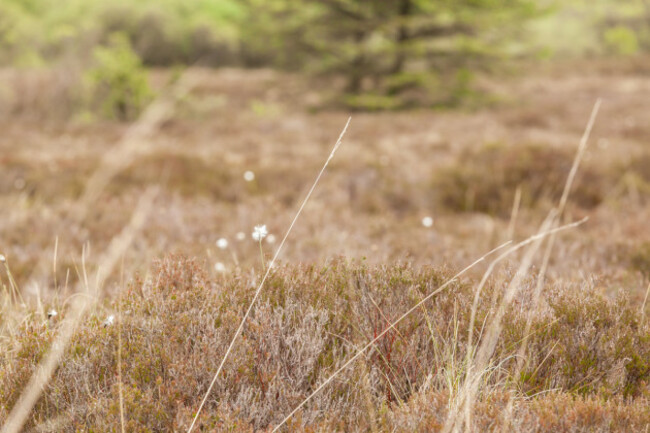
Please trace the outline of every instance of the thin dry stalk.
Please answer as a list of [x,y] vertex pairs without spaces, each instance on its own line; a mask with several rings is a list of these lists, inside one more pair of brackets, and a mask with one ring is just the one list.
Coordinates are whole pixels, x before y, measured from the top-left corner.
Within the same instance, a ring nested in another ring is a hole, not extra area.
[[[486,372],[501,332],[501,321],[525,277],[544,238],[539,237],[526,252],[521,264],[507,288],[497,311],[491,322],[474,358],[474,362],[469,362],[461,400],[463,401],[465,426],[468,430],[471,425],[471,411],[480,383]],[[463,426],[458,412],[454,418],[450,412],[444,431],[457,431]],[[539,233],[547,232],[553,220],[547,218],[540,229]],[[468,346],[468,357],[473,353],[471,342]],[[472,316],[475,316],[476,302],[472,310]],[[470,336],[473,331],[470,327]]]
[[650,294],[650,283],[649,283],[647,288],[643,303],[642,303],[640,311],[641,319],[641,325],[643,325],[645,318],[645,309],[649,294]]
[[[273,429],[272,433],[277,431],[296,413],[337,376],[392,329],[403,320],[415,311],[420,308],[423,304],[442,291],[463,275],[497,251],[509,245],[512,241],[508,241],[485,254],[455,275],[438,288],[426,296],[401,316],[358,351],[344,364],[323,382]],[[510,248],[506,253],[512,254],[514,252],[533,242],[537,241],[551,234],[578,226],[588,219],[583,220],[562,226],[544,233],[539,233],[534,235]],[[499,257],[502,259],[503,254]]]
[[[464,391],[461,396],[464,416],[459,413],[450,414],[445,425],[444,431],[460,431],[464,425],[467,429],[471,428],[471,414],[472,406],[477,394],[480,380],[496,345],[497,340],[501,332],[501,320],[517,291],[520,284],[531,265],[534,256],[541,245],[537,243],[530,248],[516,274],[510,284],[488,331],[487,335],[477,352],[474,363],[468,371],[465,383]],[[558,208],[551,211],[547,217],[540,231],[550,228],[556,227],[568,201],[568,197],[598,112],[601,103],[599,99],[595,105],[583,136],[562,194]],[[535,293],[533,305],[537,304],[541,290],[541,281],[546,270],[555,238],[555,232],[549,239],[545,253],[542,270]],[[525,354],[527,339],[525,336],[519,355],[521,360]],[[472,318],[475,314],[480,290],[477,290],[472,311]],[[471,340],[473,329],[473,324],[471,320],[469,340],[471,350]],[[529,318],[524,335],[528,335],[531,323]],[[513,405],[509,401],[509,411]],[[473,352],[469,349],[468,356]]]
[[[122,362],[122,327],[121,300],[122,292],[120,291],[118,302],[118,313],[117,317],[118,333],[118,350],[117,354],[118,386],[121,432],[125,433],[124,401],[123,394]],[[120,273],[121,275],[121,287],[124,287],[124,256],[122,256]]]
[[330,162],[333,158],[340,145],[350,123],[351,119],[349,117],[341,133],[328,158],[321,169],[293,219],[265,272],[265,273],[235,334],[232,339],[226,352],[204,396],[193,420],[187,432],[190,433],[194,426],[204,405],[212,390],[235,343],[242,332],[246,321],[252,311],[254,305],[261,292],[265,282],[273,267],[286,241],[298,219],[325,171]]
[[509,224],[506,233],[506,240],[509,240],[513,238],[517,219],[521,201],[521,185],[519,185],[516,190],[511,213]]
[[[109,247],[99,262],[96,274],[97,284],[94,288],[93,293],[87,293],[88,296],[79,296],[75,297],[65,318],[61,324],[60,331],[54,340],[50,349],[46,354],[29,381],[9,415],[0,433],[17,433],[21,430],[38,398],[51,378],[62,356],[78,325],[86,313],[96,301],[101,290],[101,285],[106,278],[114,269],[119,259],[130,245],[136,234],[142,227],[152,205],[155,194],[153,190],[149,190],[140,201],[137,208],[133,214],[130,222],[117,237],[113,238]],[[90,291],[90,287],[86,286],[86,291]]]
[[10,286],[11,290],[11,302],[18,304],[25,305],[24,299],[22,297],[21,292],[14,278],[9,265],[8,260],[4,259],[4,266],[6,271]]
[[[563,214],[567,204],[569,196],[574,180],[583,157],[601,105],[603,101],[599,98],[594,105],[589,119],[578,146],[571,170],[567,178],[559,204],[552,225],[556,226]],[[539,303],[544,282],[555,240],[555,236],[551,236],[545,250],[541,268],[537,280],[531,304],[531,310],[536,309]],[[514,375],[514,377],[518,377],[520,372],[525,366],[526,354],[533,314],[529,314],[524,331],[524,340],[519,349],[517,357],[518,361]],[[507,404],[504,426],[508,426],[512,417],[513,404],[511,399]]]
[[55,242],[53,256],[53,270],[54,288],[55,292],[58,292],[57,269],[58,245],[58,243],[59,239],[57,235],[55,238]]

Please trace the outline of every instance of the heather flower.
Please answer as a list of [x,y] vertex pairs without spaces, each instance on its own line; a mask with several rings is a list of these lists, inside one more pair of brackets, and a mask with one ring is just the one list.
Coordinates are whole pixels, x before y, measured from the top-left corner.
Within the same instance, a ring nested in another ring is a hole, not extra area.
[[223,238],[221,238],[217,240],[216,245],[218,248],[223,250],[227,248],[228,247],[228,243],[227,239]]
[[266,225],[258,225],[254,227],[254,230],[252,234],[252,238],[256,241],[260,241],[265,238],[268,234],[268,229],[267,231]]

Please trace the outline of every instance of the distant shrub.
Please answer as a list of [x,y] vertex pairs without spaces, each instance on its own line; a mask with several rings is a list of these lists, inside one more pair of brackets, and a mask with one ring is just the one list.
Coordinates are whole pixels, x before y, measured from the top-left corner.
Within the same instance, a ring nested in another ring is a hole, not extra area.
[[650,186],[650,152],[645,152],[644,154],[638,155],[633,158],[631,162],[626,168],[628,171],[633,173],[639,177],[641,181],[642,181]]
[[132,6],[106,8],[98,18],[99,34],[99,40],[107,40],[114,32],[119,32],[125,35],[131,43],[134,51],[146,66],[166,66],[199,63],[203,65],[224,65],[236,63],[236,51],[235,44],[226,36],[219,34],[220,28],[216,28],[205,19],[198,21],[189,19],[183,20],[174,12],[158,8],[141,10]]
[[635,247],[630,250],[629,255],[630,264],[633,269],[642,273],[645,277],[650,277],[650,242],[645,242]]
[[182,154],[156,153],[136,159],[127,169],[117,175],[109,188],[113,193],[123,193],[126,189],[144,187],[152,183],[157,183],[185,196],[208,196],[228,201],[236,201],[241,194],[241,190],[237,188],[238,183],[233,181],[234,176],[230,170],[216,162],[212,164],[203,158]]
[[[472,211],[507,216],[512,208],[516,190],[521,187],[521,207],[534,207],[560,197],[573,162],[574,154],[568,151],[559,150],[548,146],[530,144],[515,146],[496,144],[482,147],[477,150],[468,150],[459,155],[457,163],[444,169],[436,171],[432,180],[432,194],[444,206],[454,211]],[[585,208],[594,208],[604,199],[605,191],[604,179],[595,169],[583,163],[571,193],[571,202]]]
[[632,30],[624,26],[616,26],[605,31],[603,36],[606,49],[609,53],[619,55],[631,55],[636,54],[639,50],[639,42],[636,33]]
[[121,33],[115,33],[111,37],[107,45],[95,48],[94,53],[95,65],[85,74],[89,85],[91,103],[99,105],[103,114],[108,117],[120,120],[131,120],[138,116],[140,112],[150,100],[153,95],[147,80],[147,75],[140,59],[133,50],[126,36]]

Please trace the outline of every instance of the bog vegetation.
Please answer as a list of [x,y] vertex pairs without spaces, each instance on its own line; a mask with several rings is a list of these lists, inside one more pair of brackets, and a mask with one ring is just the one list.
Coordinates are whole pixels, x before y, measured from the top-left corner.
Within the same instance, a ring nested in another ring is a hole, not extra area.
[[[645,432],[650,430],[650,230],[650,125],[644,115],[650,110],[650,24],[647,1],[513,1],[194,0],[90,1],[4,0],[0,4],[0,290],[0,433],[41,432],[291,431],[428,432]],[[351,113],[353,118],[335,155],[331,146]],[[312,195],[309,188],[326,159],[328,164]]]
[[[253,292],[247,275],[234,274],[226,278],[210,278],[196,261],[181,257],[168,257],[153,264],[151,283],[135,279],[106,309],[122,312],[120,326],[103,326],[104,311],[92,314],[69,344],[58,369],[35,408],[28,429],[38,424],[49,431],[112,430],[119,425],[119,386],[122,390],[127,431],[186,431],[196,409],[197,390],[206,388]],[[634,431],[650,423],[646,399],[650,365],[649,326],[623,296],[608,300],[590,283],[549,283],[539,307],[530,309],[536,276],[531,274],[503,319],[504,327],[489,370],[485,374],[470,431],[505,428],[517,431],[553,431],[557,429]],[[335,260],[319,266],[284,266],[274,271],[251,319],[200,420],[200,431],[257,431],[279,422],[294,406],[360,348],[421,299],[453,276],[449,270],[431,268],[415,269],[406,265],[374,266]],[[468,331],[475,285],[458,281],[380,339],[370,353],[349,369],[298,414],[287,431],[432,431],[441,427],[451,407],[445,402],[460,393],[467,366]],[[48,320],[31,320],[14,328],[12,337],[20,343],[0,376],[0,397],[6,406],[0,416],[6,417],[55,334],[59,317]],[[473,331],[477,340],[495,312],[490,302],[481,302],[476,313],[479,325]],[[491,281],[482,295],[498,304],[503,294],[500,281]],[[517,350],[527,336],[529,347],[523,368],[518,369]],[[512,420],[498,418],[512,399],[516,390]],[[60,299],[43,306],[65,312]],[[121,343],[121,359],[117,359],[117,346]],[[523,335],[528,323],[531,333]],[[122,366],[120,383],[118,363]]]

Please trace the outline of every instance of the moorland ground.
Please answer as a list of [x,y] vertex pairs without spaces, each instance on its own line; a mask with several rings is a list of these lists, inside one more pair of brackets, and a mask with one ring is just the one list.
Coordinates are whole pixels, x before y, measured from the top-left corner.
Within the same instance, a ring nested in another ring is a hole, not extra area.
[[[491,98],[470,109],[354,113],[343,143],[293,230],[259,305],[201,417],[202,430],[250,431],[272,427],[354,352],[444,280],[507,239],[521,240],[535,233],[560,196],[595,100],[602,97],[602,105],[562,221],[590,220],[556,237],[541,306],[527,311],[541,258],[537,257],[514,304],[510,306],[468,430],[482,431],[514,428],[518,431],[646,431],[649,425],[650,336],[642,307],[650,273],[650,122],[650,77],[642,69],[607,68],[595,62],[527,71],[508,80],[480,82]],[[101,302],[83,319],[28,423],[30,431],[120,431],[122,406],[127,431],[184,431],[192,418],[263,271],[259,245],[249,235],[256,224],[266,224],[271,234],[261,245],[267,264],[350,113],[319,106],[325,90],[299,77],[267,70],[190,69],[170,84],[171,71],[153,71],[150,78],[160,96],[140,119],[130,124],[63,116],[65,101],[57,91],[66,81],[57,73],[1,71],[6,87],[0,127],[0,250],[9,265],[1,273],[5,291],[11,286],[8,268],[29,308],[6,299],[3,312],[0,424],[6,417],[53,339],[74,294],[128,222],[145,192],[155,185],[154,200],[119,264],[107,278]],[[442,428],[462,384],[473,292],[487,264],[481,264],[390,334],[293,419],[291,431],[429,431]],[[477,312],[479,341],[524,253],[512,255],[488,285]],[[528,319],[533,326],[523,371],[516,356]],[[102,327],[103,319],[118,314],[120,326]],[[55,320],[44,317],[51,307],[61,312]],[[229,240],[225,250],[214,244],[220,237]],[[434,219],[431,228],[421,224],[425,216]]]

